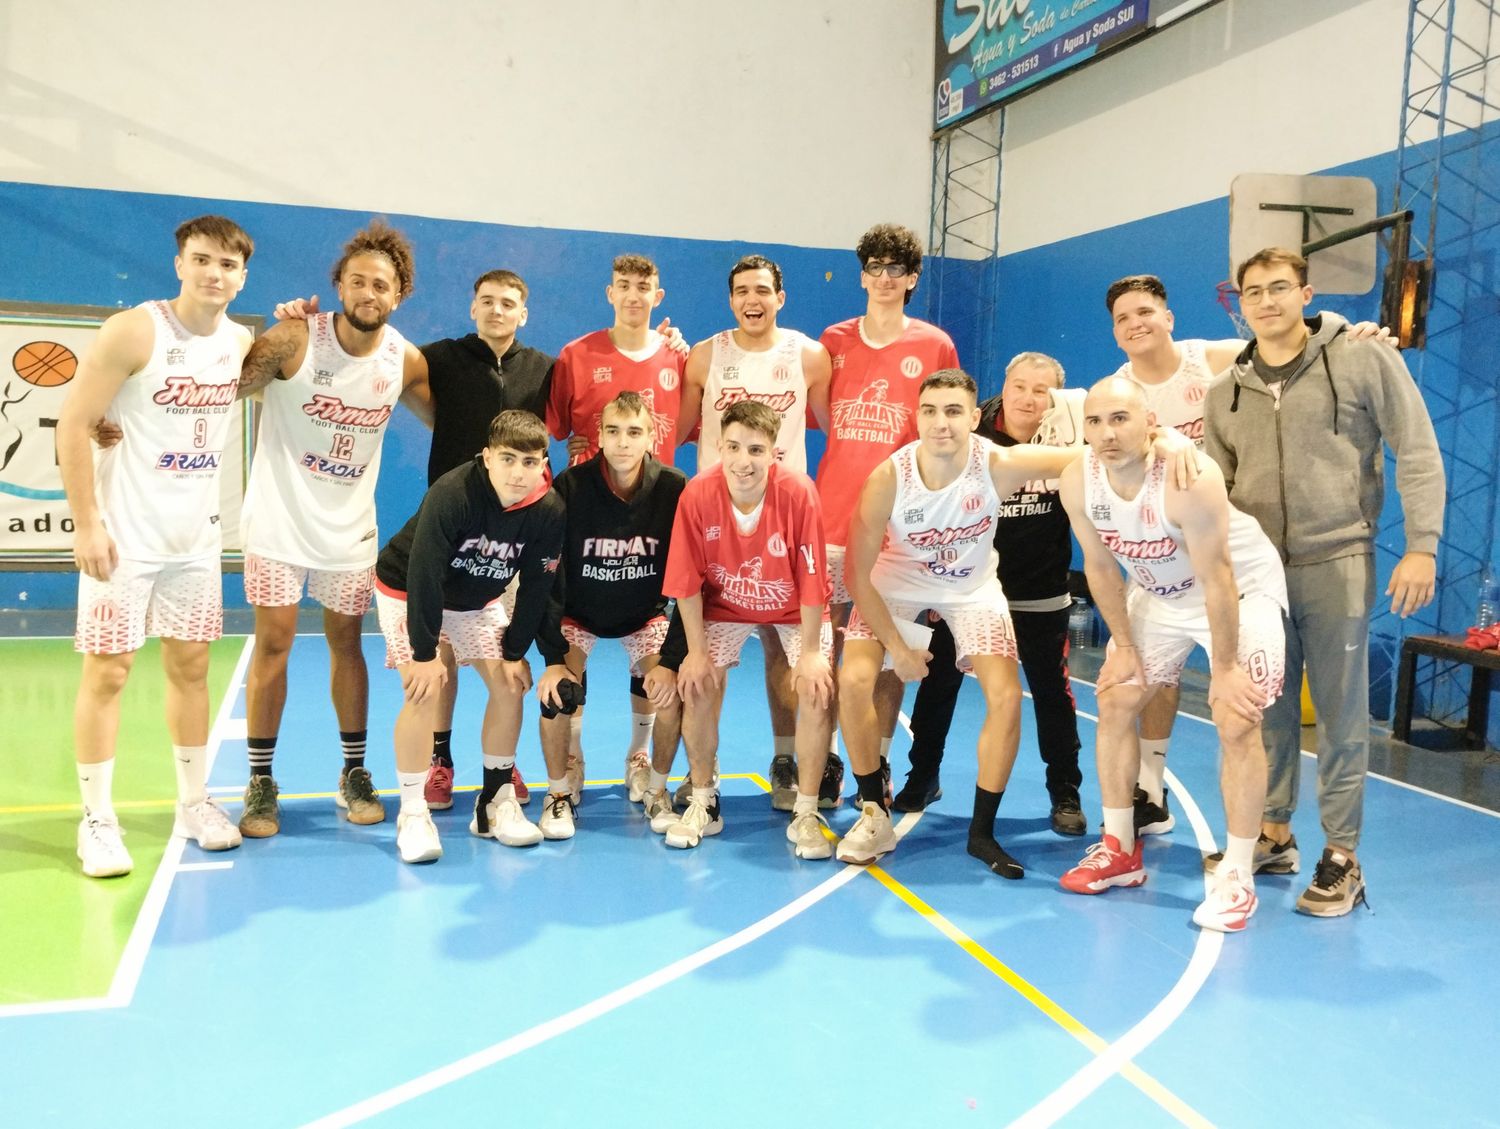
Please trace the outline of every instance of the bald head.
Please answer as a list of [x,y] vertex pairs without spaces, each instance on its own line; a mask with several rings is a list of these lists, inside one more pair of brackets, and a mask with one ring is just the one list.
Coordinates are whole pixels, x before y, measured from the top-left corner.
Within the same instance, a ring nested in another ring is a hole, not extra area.
[[1120,405],[1143,414],[1149,410],[1143,390],[1136,382],[1123,377],[1111,376],[1102,379],[1092,385],[1087,394],[1085,402],[1085,413],[1089,412],[1095,405]]
[[1108,377],[1093,384],[1086,397],[1084,407],[1084,435],[1095,455],[1113,474],[1116,470],[1143,460],[1149,448],[1148,434],[1152,419],[1143,391],[1134,381],[1119,377]]

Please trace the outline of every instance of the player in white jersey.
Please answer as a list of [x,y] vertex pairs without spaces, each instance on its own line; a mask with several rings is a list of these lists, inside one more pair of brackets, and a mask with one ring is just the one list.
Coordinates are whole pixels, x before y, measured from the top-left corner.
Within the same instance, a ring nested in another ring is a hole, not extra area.
[[[1177,429],[1203,448],[1205,394],[1215,375],[1231,366],[1246,344],[1240,340],[1173,340],[1175,322],[1163,281],[1154,275],[1144,274],[1121,277],[1108,287],[1104,300],[1112,319],[1115,340],[1128,359],[1113,375],[1131,380],[1140,387],[1157,424]],[[1178,706],[1178,687],[1164,685],[1149,701],[1140,718],[1141,763],[1134,801],[1136,834],[1163,834],[1175,826],[1175,818],[1170,814],[1164,780],[1166,753]],[[1387,331],[1374,323],[1364,322],[1350,328],[1352,338],[1373,337],[1394,345]]]
[[239,830],[248,837],[268,837],[280,831],[279,810],[272,764],[287,691],[287,666],[304,589],[321,604],[331,666],[331,693],[344,759],[335,801],[353,824],[380,823],[386,815],[364,762],[368,706],[368,674],[361,643],[361,624],[372,598],[377,550],[375,491],[385,430],[397,398],[430,424],[427,362],[386,320],[413,289],[412,250],[403,235],[377,219],[347,242],[332,274],[342,311],[280,322],[257,341],[247,357],[241,379],[242,394],[263,393],[261,424],[244,514],[246,600],[255,608],[256,637],[246,687],[250,775]]
[[[243,286],[254,242],[238,225],[223,217],[205,216],[186,222],[176,230],[179,296],[111,315],[86,353],[57,423],[58,462],[75,524],[74,557],[81,572],[75,645],[84,658],[74,717],[75,750],[84,809],[76,846],[84,874],[97,878],[127,874],[132,866],[112,804],[112,779],[123,691],[136,654],[150,633],[160,636],[167,684],[166,721],[174,753],[178,796],[173,831],[215,851],[240,845],[236,827],[206,793],[209,643],[222,634],[218,471],[231,429],[241,361],[250,345],[250,333],[226,318],[227,307]],[[95,460],[89,433],[108,419],[124,437]]]
[[1022,878],[1024,870],[994,839],[994,821],[1018,748],[1020,692],[1014,632],[997,573],[998,561],[993,541],[1001,503],[1030,480],[1054,477],[1079,454],[1076,450],[1029,445],[1001,448],[973,434],[979,423],[976,385],[966,373],[948,368],[922,381],[917,412],[918,441],[900,448],[874,471],[862,492],[848,532],[846,577],[855,605],[846,633],[839,682],[840,725],[858,785],[861,816],[837,847],[840,861],[868,864],[896,847],[884,790],[874,696],[876,680],[884,666],[905,683],[925,677],[932,654],[922,645],[929,613],[939,615],[952,630],[960,667],[976,674],[986,699],[986,715],[978,742],[978,777],[967,851],[1005,878]]
[[1097,764],[1104,810],[1104,837],[1060,883],[1074,893],[1097,894],[1112,886],[1138,886],[1146,879],[1131,797],[1138,766],[1137,718],[1162,685],[1176,685],[1192,647],[1202,645],[1211,657],[1210,705],[1222,748],[1221,785],[1228,829],[1227,847],[1208,896],[1193,915],[1199,926],[1227,932],[1242,930],[1257,906],[1251,866],[1266,788],[1267,764],[1261,736],[1261,712],[1281,694],[1284,668],[1282,613],[1286,605],[1285,581],[1277,553],[1254,519],[1230,507],[1221,471],[1207,459],[1197,480],[1187,489],[1168,481],[1163,461],[1151,454],[1146,436],[1153,421],[1139,386],[1123,377],[1109,377],[1092,387],[1084,407],[1087,458],[1064,472],[1059,492],[1082,550],[1090,589],[1112,635],[1098,679]]
[[[749,400],[768,404],[782,420],[775,444],[775,461],[795,471],[806,473],[806,421],[809,409],[825,430],[828,424],[828,390],[831,362],[826,348],[798,331],[779,327],[776,319],[786,300],[780,267],[762,255],[748,255],[736,262],[728,274],[729,300],[737,325],[695,345],[687,360],[679,428],[680,438],[686,439],[698,421],[698,467],[699,473],[719,463],[720,420],[724,411],[736,401]],[[773,756],[769,773],[773,809],[791,811],[795,802],[798,778],[795,763],[795,722],[797,707],[790,669],[776,632],[769,627],[757,628],[764,660],[766,694],[771,720]]]

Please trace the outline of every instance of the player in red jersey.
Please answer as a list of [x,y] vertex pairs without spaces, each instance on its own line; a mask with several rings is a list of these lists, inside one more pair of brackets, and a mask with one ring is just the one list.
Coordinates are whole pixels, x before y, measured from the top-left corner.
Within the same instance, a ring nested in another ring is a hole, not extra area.
[[788,835],[800,858],[828,858],[832,852],[818,809],[818,791],[832,731],[832,634],[826,615],[825,537],[816,492],[810,479],[776,464],[773,453],[781,419],[768,405],[746,400],[732,405],[721,417],[720,464],[689,482],[677,508],[663,593],[675,597],[687,655],[663,653],[661,665],[647,675],[647,686],[659,708],[672,700],[670,672],[675,669],[682,703],[682,731],[693,785],[685,814],[666,829],[667,845],[686,849],[723,829],[714,774],[726,669],[737,664],[743,643],[760,624],[774,625],[790,664],[799,706],[796,723],[800,779]]
[[[835,640],[848,618],[852,598],[844,580],[844,562],[849,526],[863,486],[874,470],[898,448],[916,439],[917,402],[922,381],[936,371],[959,367],[957,352],[949,336],[937,327],[906,315],[905,310],[920,277],[923,252],[920,240],[907,227],[880,223],[864,233],[856,247],[867,304],[866,314],[828,327],[820,340],[831,356],[830,413],[827,448],[819,467],[817,481],[825,518]],[[888,753],[903,693],[902,682],[887,673],[878,680],[876,694],[882,773],[889,779]],[[833,755],[823,787],[824,798],[837,802],[842,789],[843,764]]]

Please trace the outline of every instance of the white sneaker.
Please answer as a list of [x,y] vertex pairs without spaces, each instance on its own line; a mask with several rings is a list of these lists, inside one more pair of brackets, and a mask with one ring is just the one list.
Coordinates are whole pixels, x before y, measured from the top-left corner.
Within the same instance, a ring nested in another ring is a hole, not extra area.
[[77,833],[77,855],[81,862],[83,875],[96,878],[121,876],[130,873],[133,862],[122,840],[123,832],[117,821],[86,817],[80,822]]
[[397,814],[397,844],[399,856],[404,863],[414,864],[435,861],[443,854],[437,829],[428,810],[418,812]]
[[1258,900],[1254,888],[1253,878],[1242,876],[1238,869],[1215,872],[1206,900],[1194,910],[1193,921],[1202,928],[1223,932],[1241,932],[1257,908]]
[[710,808],[696,794],[689,802],[685,813],[665,831],[665,843],[671,847],[684,849],[697,847],[703,837],[720,834],[724,826],[717,794],[715,793]]
[[651,830],[658,834],[663,834],[678,821],[678,814],[675,809],[672,796],[664,787],[660,791],[646,794],[643,799],[643,815],[649,821]]
[[787,829],[787,839],[794,844],[796,857],[804,859],[827,859],[833,854],[833,845],[824,833],[827,823],[814,809],[794,816]]
[[496,796],[485,808],[487,827],[482,831],[479,826],[479,796],[476,794],[476,810],[469,827],[470,831],[477,836],[494,838],[504,845],[512,847],[524,847],[536,845],[542,838],[542,833],[538,827],[527,820],[516,798],[514,785],[506,785],[500,789]]
[[172,835],[194,839],[203,850],[220,851],[235,848],[242,844],[242,836],[236,825],[212,798],[206,798],[193,805],[177,804]]
[[552,840],[571,839],[575,833],[575,820],[573,803],[569,795],[549,793],[544,800],[543,810],[538,826],[542,837]]
[[640,751],[628,755],[625,764],[625,772],[624,776],[629,800],[634,803],[641,802],[648,792],[651,772],[650,754]]
[[838,844],[836,854],[839,861],[862,865],[872,863],[895,848],[897,840],[889,814],[876,802],[864,802],[860,817]]

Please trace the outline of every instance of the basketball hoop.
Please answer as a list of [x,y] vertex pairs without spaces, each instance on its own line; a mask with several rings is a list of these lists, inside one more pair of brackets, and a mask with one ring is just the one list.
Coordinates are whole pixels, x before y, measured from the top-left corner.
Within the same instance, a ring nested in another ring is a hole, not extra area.
[[1217,284],[1216,290],[1218,302],[1228,315],[1235,328],[1238,337],[1243,340],[1251,340],[1254,335],[1247,320],[1235,307],[1238,292],[1235,283],[1229,279]]

